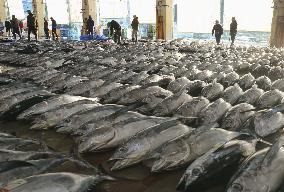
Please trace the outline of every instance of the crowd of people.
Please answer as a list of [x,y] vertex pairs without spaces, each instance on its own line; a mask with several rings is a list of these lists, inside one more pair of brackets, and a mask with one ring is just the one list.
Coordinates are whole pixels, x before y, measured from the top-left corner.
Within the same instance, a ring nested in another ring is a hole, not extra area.
[[[10,37],[12,32],[12,37],[16,40],[18,35],[20,40],[21,38],[22,40],[24,29],[24,24],[23,20],[21,20],[17,19],[15,15],[12,15],[12,19],[11,20],[7,20],[3,23],[4,22],[0,21],[0,33],[2,30],[2,34],[1,32],[0,35],[4,35],[4,30],[6,34],[6,36]],[[38,40],[38,29],[39,31],[38,25],[38,21],[37,19],[29,9],[27,12],[28,14],[26,20],[26,29],[28,40],[29,42],[31,39],[31,34],[33,34],[36,41]],[[51,32],[53,41],[54,40],[58,40],[58,35],[56,30],[57,28],[57,24],[53,17],[50,18],[50,19],[52,23],[52,27]],[[50,34],[49,36],[50,31],[49,28],[48,19],[47,18],[43,18],[44,22],[44,29],[45,37],[46,39],[50,39]]]
[[[11,36],[12,31],[13,38],[16,39],[18,35],[21,40],[23,36],[23,31],[24,27],[23,20],[19,20],[12,14],[12,19],[5,21],[5,25],[1,20],[0,23],[0,35],[4,35],[3,34],[4,29],[6,29],[6,35]],[[37,34],[38,28],[38,21],[30,10],[28,10],[27,25],[28,41],[32,40],[31,39],[31,32],[34,36],[36,41],[39,39]],[[109,36],[113,38],[114,42],[121,44],[122,29],[120,24],[117,21],[113,20],[106,25],[109,30]],[[221,38],[223,34],[223,28],[221,24],[216,20],[212,30],[212,36],[215,35],[217,45],[219,45],[221,41]],[[132,31],[132,41],[136,43],[138,40],[138,35],[139,23],[138,18],[135,14],[131,23]],[[237,28],[238,24],[234,16],[232,19],[230,26],[230,34],[231,46],[234,45],[235,40],[237,32]],[[86,27],[86,34],[93,36],[95,28],[95,23],[92,17],[90,15],[89,18],[84,20]],[[51,23],[51,32],[52,40],[58,40],[57,27],[56,20],[52,17],[50,17]],[[43,17],[44,23],[44,27],[45,39],[50,39],[50,33],[48,19]]]

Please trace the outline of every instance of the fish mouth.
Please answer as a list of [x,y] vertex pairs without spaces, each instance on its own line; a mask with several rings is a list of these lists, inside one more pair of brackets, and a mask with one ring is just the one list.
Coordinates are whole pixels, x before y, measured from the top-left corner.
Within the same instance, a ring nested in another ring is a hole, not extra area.
[[37,130],[42,129],[47,129],[48,127],[48,123],[46,122],[40,122],[38,123],[37,123],[31,126],[30,129],[39,129]]
[[176,162],[173,162],[162,159],[158,159],[160,160],[155,161],[152,167],[151,168],[151,172],[158,172],[165,171],[169,171],[177,167],[179,162],[180,161]]
[[184,174],[181,178],[179,182],[176,187],[177,190],[181,191],[185,191],[186,188],[187,178],[188,177],[187,174]]
[[130,166],[139,162],[139,161],[136,160],[136,161],[133,159],[123,159],[116,161],[114,165],[112,166],[111,171],[117,171]]

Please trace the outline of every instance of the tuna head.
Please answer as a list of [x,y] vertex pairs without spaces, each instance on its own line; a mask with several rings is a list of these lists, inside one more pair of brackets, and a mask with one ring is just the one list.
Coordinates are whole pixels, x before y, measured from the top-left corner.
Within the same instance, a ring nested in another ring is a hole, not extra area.
[[169,142],[164,145],[163,146],[159,155],[159,159],[154,162],[151,168],[151,172],[158,172],[162,170],[170,170],[179,166],[179,164],[183,165],[183,163],[188,157],[190,153],[190,146],[182,139],[178,139]]
[[79,146],[79,152],[82,153],[91,151],[95,151],[99,150],[109,143],[115,136],[115,129],[110,128],[112,127],[106,126],[108,127],[103,127],[95,130],[90,134],[84,136],[82,140],[80,141]]
[[[141,158],[146,154],[148,150],[143,150],[143,151],[139,148],[147,149],[151,149],[151,146],[146,137],[144,138],[142,138],[140,139],[145,141],[136,142],[127,142],[119,148],[118,148],[114,154],[110,159],[110,161],[115,160],[117,160],[111,169],[112,170],[118,170],[123,168],[134,164],[140,161]],[[143,147],[142,145],[143,143]]]

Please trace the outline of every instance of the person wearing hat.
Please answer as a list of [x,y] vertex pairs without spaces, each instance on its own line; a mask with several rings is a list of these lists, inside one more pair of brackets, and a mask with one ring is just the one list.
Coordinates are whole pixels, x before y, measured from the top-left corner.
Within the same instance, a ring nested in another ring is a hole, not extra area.
[[133,19],[131,24],[132,28],[132,40],[133,42],[137,42],[137,36],[139,23],[138,18],[135,14],[133,17]]
[[57,24],[53,17],[50,17],[50,18],[52,22],[52,39],[55,40],[55,36],[56,36],[56,40],[58,40],[58,36],[56,32],[57,26]]
[[232,21],[230,25],[230,29],[231,43],[231,47],[234,43],[237,32],[237,25],[238,25],[236,20],[235,17],[232,17]]
[[37,36],[36,25],[36,21],[34,16],[31,12],[30,10],[26,11],[28,12],[27,20],[28,36],[28,41],[30,41],[30,35],[32,32],[35,36],[36,42],[37,40]]
[[216,20],[212,30],[212,37],[215,33],[215,37],[217,45],[221,44],[220,43],[221,37],[223,34],[223,27],[220,25],[218,20]]

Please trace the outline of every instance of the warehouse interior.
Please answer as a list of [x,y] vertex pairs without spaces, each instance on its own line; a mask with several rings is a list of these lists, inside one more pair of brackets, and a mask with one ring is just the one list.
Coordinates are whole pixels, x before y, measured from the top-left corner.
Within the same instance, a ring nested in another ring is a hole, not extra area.
[[0,0],[0,192],[175,192],[284,192],[284,32],[284,0],[72,0]]

